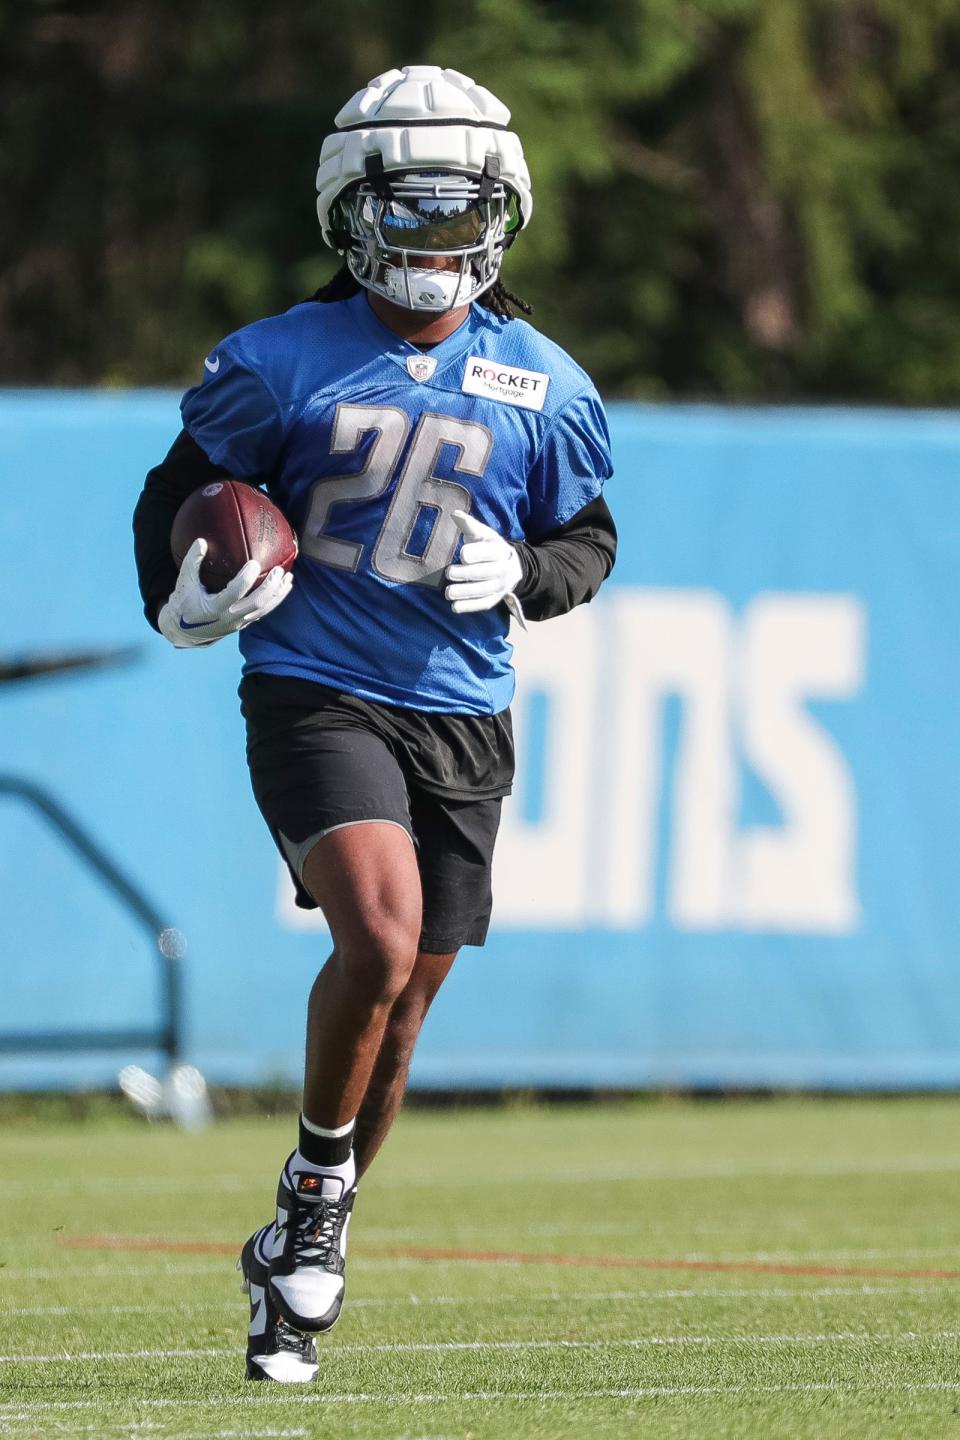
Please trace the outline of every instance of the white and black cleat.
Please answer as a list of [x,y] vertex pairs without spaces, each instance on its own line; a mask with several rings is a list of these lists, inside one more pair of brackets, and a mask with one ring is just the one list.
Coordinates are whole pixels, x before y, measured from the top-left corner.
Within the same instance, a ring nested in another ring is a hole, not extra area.
[[315,1346],[311,1337],[300,1333],[286,1322],[278,1312],[270,1294],[268,1271],[268,1255],[274,1227],[272,1223],[255,1232],[244,1245],[237,1267],[243,1274],[242,1289],[250,1298],[250,1318],[246,1354],[246,1380],[306,1385],[315,1379],[319,1368]]
[[356,1186],[344,1194],[344,1184],[340,1179],[311,1172],[291,1171],[292,1155],[284,1168],[278,1188],[276,1238],[269,1266],[269,1289],[279,1314],[290,1324],[302,1331],[319,1332],[328,1330],[337,1322],[344,1298],[347,1231],[356,1193]]

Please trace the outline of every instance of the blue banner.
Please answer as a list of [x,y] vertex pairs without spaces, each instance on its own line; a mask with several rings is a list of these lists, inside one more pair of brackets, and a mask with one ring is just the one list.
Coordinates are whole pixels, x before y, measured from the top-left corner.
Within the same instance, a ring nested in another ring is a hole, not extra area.
[[[942,414],[612,406],[616,472],[607,494],[622,534],[619,565],[597,602],[516,637],[518,786],[507,806],[496,862],[494,927],[485,950],[464,950],[429,1019],[413,1069],[419,1086],[956,1086],[960,1081],[960,898],[954,853],[960,817],[960,485],[960,418]],[[131,664],[0,686],[0,770],[43,786],[89,830],[184,936],[188,1057],[216,1082],[299,1081],[305,998],[328,944],[321,925],[293,907],[289,885],[249,792],[236,690],[240,665],[233,641],[196,653],[175,652],[142,621],[131,556],[130,515],[145,472],[165,451],[179,426],[174,394],[34,394],[0,396],[4,580],[0,664],[42,652],[141,647]],[[161,999],[156,954],[138,926],[30,807],[0,796],[3,934],[1,1031],[153,1026]],[[0,1087],[105,1083],[126,1058],[156,1064],[148,1051],[128,1055],[0,1057]]]

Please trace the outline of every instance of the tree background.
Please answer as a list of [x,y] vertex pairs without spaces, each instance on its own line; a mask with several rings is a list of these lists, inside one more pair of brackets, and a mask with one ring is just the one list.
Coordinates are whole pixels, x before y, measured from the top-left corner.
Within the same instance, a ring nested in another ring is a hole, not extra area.
[[302,299],[339,263],[320,243],[312,182],[321,142],[342,103],[374,74],[400,63],[439,63],[466,71],[509,104],[534,180],[535,218],[506,260],[504,279],[536,305],[536,323],[584,363],[606,395],[631,398],[825,399],[951,405],[960,390],[960,0],[591,0],[421,0],[415,7],[377,0],[333,5],[314,0],[163,0],[64,5],[36,0],[0,0],[0,384],[182,384],[194,381],[199,360],[225,332]]

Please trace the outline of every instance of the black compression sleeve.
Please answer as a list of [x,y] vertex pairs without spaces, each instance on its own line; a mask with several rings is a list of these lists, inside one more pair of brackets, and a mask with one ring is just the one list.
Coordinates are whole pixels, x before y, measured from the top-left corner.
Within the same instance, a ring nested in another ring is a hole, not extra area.
[[593,598],[612,569],[616,558],[617,534],[613,518],[601,495],[586,506],[562,526],[533,543],[519,542],[514,545],[520,557],[523,574],[515,592],[528,619],[538,621],[558,616]]
[[203,450],[186,431],[181,431],[165,459],[148,473],[133,516],[134,546],[138,580],[147,619],[156,629],[159,609],[169,597],[176,583],[178,570],[171,553],[170,538],[173,522],[179,507],[189,495],[211,481],[226,478],[229,472],[211,461]]

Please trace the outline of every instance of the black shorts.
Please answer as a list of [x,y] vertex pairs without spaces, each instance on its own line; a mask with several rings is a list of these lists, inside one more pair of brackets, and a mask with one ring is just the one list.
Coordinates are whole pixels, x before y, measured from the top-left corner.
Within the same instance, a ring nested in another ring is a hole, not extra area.
[[243,677],[239,690],[247,731],[247,756],[255,798],[294,881],[298,907],[318,908],[302,883],[303,862],[319,838],[337,827],[371,820],[397,823],[411,836],[416,847],[423,897],[421,949],[440,954],[485,942],[492,906],[491,865],[503,796],[510,792],[513,772],[513,743],[509,712],[482,717],[429,714],[380,705],[298,678],[257,673]]

